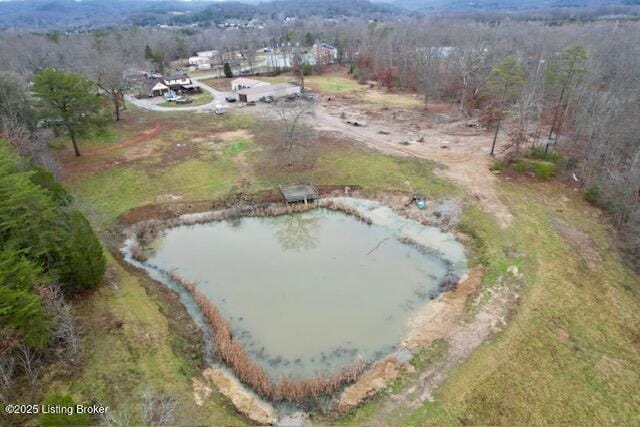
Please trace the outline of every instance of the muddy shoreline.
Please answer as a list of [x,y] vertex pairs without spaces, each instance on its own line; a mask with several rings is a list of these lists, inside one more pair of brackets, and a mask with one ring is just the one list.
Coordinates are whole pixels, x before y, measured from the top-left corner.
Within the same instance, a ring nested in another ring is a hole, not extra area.
[[[162,203],[135,208],[121,215],[116,224],[115,232],[121,245],[125,242],[125,231],[140,223],[155,222],[161,228],[203,222],[230,219],[226,217],[206,216],[213,211],[232,210],[232,215],[243,216],[252,211],[258,210],[254,216],[270,216],[267,207],[283,206],[271,214],[280,215],[295,212],[302,212],[319,206],[332,210],[341,210],[348,214],[354,215],[363,221],[371,223],[370,219],[358,215],[355,209],[348,209],[327,199],[323,204],[303,206],[291,209],[282,203],[280,193],[274,190],[261,192],[250,197],[240,194],[220,200],[212,201]],[[357,379],[346,386],[338,394],[332,393],[331,403],[327,406],[325,399],[322,406],[344,414],[353,409],[369,397],[388,385],[404,370],[410,368],[408,363],[411,353],[429,344],[434,339],[415,339],[416,330],[409,330],[401,345],[401,355],[397,352],[375,362]],[[205,372],[209,372],[201,380],[212,383],[230,399],[239,411],[253,421],[268,424],[274,422],[277,412],[269,402],[258,398],[252,390],[242,391],[245,386],[237,384],[230,388],[233,377],[216,367],[209,366]],[[149,275],[145,269],[132,265],[117,248],[112,248],[112,252],[123,266],[137,275],[143,275],[152,282],[160,283],[170,297],[164,298],[173,306],[180,305],[182,310],[191,320],[193,327],[202,329],[202,324],[192,317],[181,299],[179,293]],[[319,187],[321,197],[362,196],[356,187]],[[433,226],[433,220],[420,218],[406,213],[407,205],[395,203],[391,207],[393,211],[407,218],[426,225]],[[444,294],[455,292],[458,281],[449,277],[447,281],[441,288],[438,296],[425,304],[426,307],[441,299]],[[396,201],[407,198],[408,194],[385,193],[380,197],[366,197],[386,204],[391,200]],[[205,336],[213,331],[202,330],[201,339],[193,339],[205,347]],[[403,242],[422,250],[428,249],[413,241]],[[413,322],[413,315],[409,327],[424,327],[424,322]],[[203,368],[209,365],[207,358],[203,356],[201,366]],[[193,213],[191,221],[185,222],[183,217]],[[412,345],[407,345],[407,340],[412,341]],[[416,315],[425,310],[424,306]],[[241,208],[250,206],[250,210]],[[208,351],[202,350],[203,355]]]

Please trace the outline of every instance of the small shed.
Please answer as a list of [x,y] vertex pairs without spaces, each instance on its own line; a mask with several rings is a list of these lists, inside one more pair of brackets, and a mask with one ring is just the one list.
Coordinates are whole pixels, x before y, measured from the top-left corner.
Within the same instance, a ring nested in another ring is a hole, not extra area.
[[279,187],[286,202],[291,203],[303,201],[306,203],[309,201],[315,200],[319,198],[319,193],[316,187],[313,184],[309,183],[307,184],[281,185]]

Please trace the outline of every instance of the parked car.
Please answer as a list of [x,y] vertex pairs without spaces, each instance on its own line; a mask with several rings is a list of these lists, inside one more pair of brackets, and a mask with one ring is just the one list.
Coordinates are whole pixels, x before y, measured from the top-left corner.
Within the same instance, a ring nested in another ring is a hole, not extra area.
[[175,98],[175,103],[178,104],[189,104],[193,102],[192,98],[180,97],[176,99]]
[[169,91],[165,93],[164,92],[163,99],[168,102],[175,101],[180,98],[174,91]]
[[226,101],[231,103],[236,102],[236,98],[233,96],[229,96],[225,97],[225,99]]
[[225,112],[223,105],[219,104],[216,104],[215,114],[218,115],[223,115]]
[[264,96],[260,98],[261,101],[266,103],[270,103],[274,102],[274,98],[271,96]]

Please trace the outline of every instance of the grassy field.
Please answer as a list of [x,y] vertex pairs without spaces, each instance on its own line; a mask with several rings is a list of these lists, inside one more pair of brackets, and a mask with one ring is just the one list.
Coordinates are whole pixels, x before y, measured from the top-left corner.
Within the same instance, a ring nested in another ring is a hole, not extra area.
[[[637,425],[640,421],[640,285],[638,277],[619,262],[611,229],[604,224],[599,212],[582,201],[579,194],[555,185],[505,181],[498,184],[498,190],[516,219],[508,229],[500,229],[489,215],[472,205],[465,209],[461,230],[472,236],[475,249],[474,263],[485,265],[484,292],[499,285],[508,265],[518,265],[526,280],[521,298],[507,327],[493,341],[478,348],[469,360],[457,367],[436,394],[436,400],[415,410],[401,404],[391,413],[382,411],[388,396],[416,380],[406,377],[338,423],[418,425],[443,424],[614,424]],[[283,154],[273,130],[248,116],[233,114],[218,117],[181,113],[161,114],[130,111],[123,122],[112,127],[106,136],[80,144],[93,147],[114,145],[160,120],[165,128],[151,140],[99,156],[76,159],[69,155],[69,144],[61,145],[60,157],[67,171],[63,183],[85,204],[96,227],[112,224],[120,213],[170,195],[192,200],[223,198],[233,186],[245,181],[250,192],[273,188],[280,183],[310,180],[319,185],[360,185],[366,193],[378,190],[408,190],[405,181],[430,197],[463,193],[451,183],[434,176],[435,163],[389,157],[342,142],[318,139],[298,152],[299,159],[293,167],[283,166]],[[83,345],[91,356],[68,387],[74,395],[85,396],[95,390],[98,397],[134,414],[144,385],[178,396],[188,423],[236,424],[240,422],[222,398],[216,395],[202,407],[195,407],[189,389],[195,367],[178,343],[162,300],[145,291],[143,279],[124,270],[111,259],[119,289],[106,287],[78,305],[78,311],[89,326]],[[585,248],[563,238],[551,224],[559,219],[592,237],[591,246],[602,258],[596,267],[588,267],[580,253]],[[439,347],[414,362],[421,370],[448,349]],[[106,319],[121,319],[122,327],[105,330]],[[338,81],[329,79],[325,87],[343,90]],[[62,381],[51,386],[63,389]]]

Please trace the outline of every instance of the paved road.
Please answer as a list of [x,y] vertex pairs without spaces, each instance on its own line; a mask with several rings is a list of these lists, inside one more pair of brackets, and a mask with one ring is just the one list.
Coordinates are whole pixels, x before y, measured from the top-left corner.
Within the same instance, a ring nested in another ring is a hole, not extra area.
[[[125,99],[140,108],[153,111],[167,112],[180,111],[203,112],[211,112],[215,111],[217,105],[222,105],[225,109],[235,107],[238,103],[228,103],[224,97],[235,95],[231,91],[225,92],[219,91],[203,83],[202,80],[221,77],[223,76],[223,71],[219,70],[209,74],[201,75],[197,77],[191,77],[192,81],[196,83],[204,90],[213,95],[213,100],[205,104],[196,106],[167,107],[158,105],[157,98],[150,99],[148,98],[139,99],[128,95],[125,96]],[[269,54],[265,60],[260,63],[255,65],[254,68],[265,66],[274,66],[284,67],[289,65],[289,59],[280,55]],[[249,71],[250,67],[244,67],[241,71]]]
[[132,96],[126,95],[125,99],[140,108],[153,111],[167,112],[178,111],[205,112],[211,112],[216,110],[216,105],[222,105],[225,109],[234,106],[234,104],[228,103],[224,97],[233,95],[232,91],[226,92],[219,91],[205,84],[201,80],[214,77],[214,75],[209,76],[200,76],[196,78],[192,78],[193,82],[198,84],[203,90],[209,92],[214,97],[211,101],[205,104],[196,106],[191,106],[187,105],[179,107],[168,107],[158,105],[158,98],[145,98],[139,99]]

